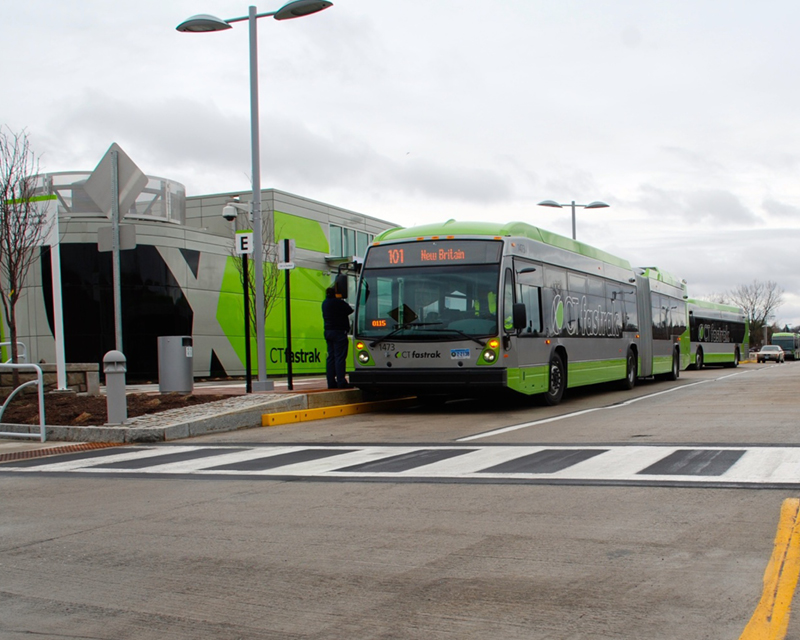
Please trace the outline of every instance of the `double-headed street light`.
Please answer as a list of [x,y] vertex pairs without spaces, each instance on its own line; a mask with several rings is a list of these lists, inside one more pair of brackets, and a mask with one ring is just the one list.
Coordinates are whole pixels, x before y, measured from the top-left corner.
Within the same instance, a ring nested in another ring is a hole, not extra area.
[[581,204],[578,204],[574,201],[564,204],[560,204],[552,200],[546,200],[537,204],[540,206],[544,206],[562,208],[562,207],[571,206],[572,214],[572,239],[576,240],[576,207],[588,209],[605,208],[611,206],[601,201],[595,201],[585,205]]
[[226,30],[232,28],[231,23],[245,21],[249,21],[249,48],[251,123],[252,191],[252,214],[254,233],[255,292],[258,375],[258,380],[253,385],[253,391],[269,391],[274,387],[266,377],[266,352],[264,322],[265,306],[263,264],[263,238],[261,200],[258,88],[257,35],[257,18],[273,16],[277,21],[306,16],[331,7],[333,3],[323,0],[293,0],[274,12],[258,13],[256,6],[250,6],[248,16],[224,20],[208,14],[195,15],[177,26],[177,30],[183,32],[205,32]]

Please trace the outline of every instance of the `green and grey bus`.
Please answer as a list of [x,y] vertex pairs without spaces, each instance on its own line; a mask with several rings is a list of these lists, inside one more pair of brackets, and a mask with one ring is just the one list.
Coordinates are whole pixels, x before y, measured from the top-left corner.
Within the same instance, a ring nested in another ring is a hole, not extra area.
[[699,369],[708,364],[722,365],[732,367],[738,367],[742,354],[748,354],[749,334],[749,326],[748,319],[743,309],[735,306],[720,304],[702,300],[690,299],[688,303],[691,350],[691,368]]
[[675,380],[688,363],[689,348],[685,284],[654,268],[633,269],[628,262],[592,247],[524,223],[480,223],[450,221],[442,224],[389,230],[376,237],[366,254],[359,281],[354,326],[354,368],[350,382],[363,389],[414,393],[421,396],[471,395],[508,389],[527,395],[541,394],[548,404],[558,404],[567,388],[618,380],[621,388],[632,389],[638,378],[659,375]]
[[787,332],[777,332],[772,335],[771,344],[781,346],[785,354],[785,358],[788,359],[796,360],[800,359],[800,334]]

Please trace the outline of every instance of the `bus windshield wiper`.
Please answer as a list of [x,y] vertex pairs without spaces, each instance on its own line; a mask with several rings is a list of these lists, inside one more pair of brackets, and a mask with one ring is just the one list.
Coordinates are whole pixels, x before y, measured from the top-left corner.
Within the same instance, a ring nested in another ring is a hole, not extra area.
[[394,329],[384,336],[370,343],[370,347],[374,347],[396,335],[400,332],[411,328],[438,325],[442,324],[442,322],[410,322],[396,325]]
[[[452,328],[444,328],[442,329],[434,329],[433,331],[440,333],[455,333],[468,339],[474,341],[483,347],[486,343],[482,341],[478,338],[474,336],[468,334],[458,329]],[[437,324],[442,324],[440,323],[434,323]]]
[[[441,322],[411,322],[398,325],[390,332],[384,336],[370,343],[370,347],[374,347],[384,341],[388,340],[402,331],[411,328],[444,324]],[[452,328],[430,330],[438,333],[454,333],[464,337],[477,343],[483,347],[486,343],[474,336],[468,334],[458,329]]]

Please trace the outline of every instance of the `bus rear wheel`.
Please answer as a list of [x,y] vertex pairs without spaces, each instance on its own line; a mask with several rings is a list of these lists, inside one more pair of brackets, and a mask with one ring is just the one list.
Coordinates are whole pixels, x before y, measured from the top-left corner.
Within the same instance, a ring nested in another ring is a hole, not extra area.
[[674,381],[678,379],[680,374],[680,353],[676,348],[673,352],[672,365],[671,371],[666,375],[666,380]]
[[564,394],[566,382],[566,374],[563,360],[561,356],[556,353],[551,358],[549,365],[549,387],[547,392],[543,396],[545,404],[549,406],[554,406],[560,403]]
[[630,347],[627,352],[626,361],[626,377],[621,382],[619,387],[623,390],[630,390],[634,388],[636,381],[638,370],[638,363],[634,352]]
[[672,365],[670,371],[666,373],[658,374],[656,377],[661,380],[675,381],[679,378],[680,372],[680,351],[676,348],[673,352],[672,361]]
[[740,353],[738,347],[735,351],[733,360],[731,363],[727,363],[723,366],[725,366],[729,368],[734,368],[738,367],[740,360]]

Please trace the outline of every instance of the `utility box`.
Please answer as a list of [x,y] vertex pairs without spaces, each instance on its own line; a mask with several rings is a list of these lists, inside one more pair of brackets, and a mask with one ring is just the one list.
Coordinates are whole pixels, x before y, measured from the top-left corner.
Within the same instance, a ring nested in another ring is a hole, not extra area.
[[191,336],[167,336],[158,338],[159,390],[161,394],[174,392],[189,393],[193,392],[193,340]]

